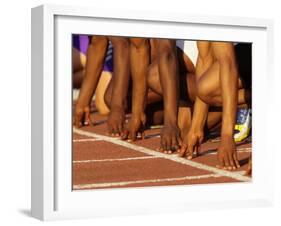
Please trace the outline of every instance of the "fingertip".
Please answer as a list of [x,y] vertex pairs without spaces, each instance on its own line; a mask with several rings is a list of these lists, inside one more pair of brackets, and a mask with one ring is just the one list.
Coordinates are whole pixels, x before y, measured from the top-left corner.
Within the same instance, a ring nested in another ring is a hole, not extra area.
[[237,168],[240,168],[241,167],[238,161],[236,163]]
[[178,153],[179,157],[183,157],[184,153],[184,150],[180,149],[179,148]]

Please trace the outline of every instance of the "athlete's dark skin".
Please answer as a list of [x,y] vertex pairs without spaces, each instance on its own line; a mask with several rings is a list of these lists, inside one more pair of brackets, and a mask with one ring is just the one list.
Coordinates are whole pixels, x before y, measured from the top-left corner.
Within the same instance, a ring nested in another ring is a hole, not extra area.
[[[217,167],[229,170],[233,170],[240,167],[237,157],[236,148],[233,136],[234,134],[234,127],[236,119],[236,114],[238,99],[238,90],[239,86],[238,77],[238,72],[235,58],[235,54],[233,44],[224,42],[215,42],[199,41],[197,42],[199,53],[196,69],[196,86],[197,93],[195,101],[192,123],[180,152],[181,157],[187,155],[189,159],[196,156],[204,137],[204,127],[207,117],[209,105],[223,106],[221,136],[221,142],[218,149],[218,163]],[[212,80],[217,84],[220,86],[213,90],[209,89]],[[219,82],[215,82],[217,78]],[[214,78],[210,80],[211,77]]]
[[179,83],[178,66],[176,48],[176,44],[175,40],[161,39],[157,39],[157,48],[158,66],[160,82],[162,88],[164,105],[164,126],[161,132],[161,137],[160,150],[166,152],[170,152],[178,150],[181,144],[181,139],[180,132],[177,121],[178,112],[179,90]]
[[129,40],[126,38],[119,38],[113,37],[115,38],[110,38],[114,48],[114,71],[113,86],[111,95],[111,99],[109,109],[110,107],[110,112],[107,123],[108,125],[108,130],[109,134],[117,136],[121,135],[123,128],[125,120],[125,112],[128,89],[129,79],[130,73],[128,65],[129,65]]
[[77,128],[87,125],[91,125],[93,124],[90,117],[90,103],[95,91],[99,81],[102,70],[104,60],[108,43],[107,37],[103,36],[93,36],[91,39],[90,44],[87,51],[87,61],[86,65],[85,76],[81,86],[78,99],[75,107],[74,124]]
[[[181,49],[177,48],[177,59],[178,63],[179,77],[180,84],[179,90],[181,102],[178,111],[177,119],[178,125],[179,130],[180,128],[180,133],[182,133],[182,130],[188,128],[190,123],[190,106],[192,105],[193,99],[195,95],[195,76],[193,75],[195,70],[194,66],[192,62],[187,55],[185,55]],[[163,97],[163,91],[162,86],[160,81],[159,64],[159,59],[156,55],[153,59],[149,67],[148,78],[148,85],[151,90],[156,93],[161,97]],[[177,149],[169,149],[163,150],[164,152],[169,154],[174,152]],[[154,47],[157,49],[157,46]]]
[[[178,106],[179,93],[178,69],[176,53],[176,44],[174,40],[162,39],[156,39],[151,46],[153,51],[152,58],[157,57],[160,81],[163,92],[164,106],[164,126],[161,133],[161,145],[160,149],[165,152],[178,150],[181,143],[180,131],[177,124]],[[135,140],[136,138],[137,132],[142,132],[141,128],[145,122],[145,116],[144,112],[147,93],[147,73],[149,61],[149,44],[148,39],[135,38],[137,39],[131,39],[130,57],[131,55],[131,69],[133,81],[132,117],[129,123],[128,128],[123,135],[124,139],[129,138],[129,140]]]
[[122,139],[128,139],[128,141],[135,141],[137,137],[138,133],[141,133],[142,137],[144,137],[144,128],[146,121],[146,117],[144,112],[146,103],[147,91],[147,73],[148,67],[150,60],[150,50],[149,39],[141,38],[130,38],[130,61],[132,80],[133,85],[132,94],[132,112],[131,117],[128,124],[122,134]]
[[127,38],[98,36],[93,36],[87,52],[87,60],[85,77],[81,88],[75,110],[74,124],[76,127],[80,127],[86,124],[93,124],[90,118],[90,103],[97,86],[102,70],[108,44],[110,40],[114,48],[114,77],[110,89],[108,89],[110,100],[106,102],[110,109],[110,113],[108,117],[108,133],[111,135],[120,135],[123,130],[123,128],[125,117],[125,112],[126,98],[128,89],[129,77],[129,42]]

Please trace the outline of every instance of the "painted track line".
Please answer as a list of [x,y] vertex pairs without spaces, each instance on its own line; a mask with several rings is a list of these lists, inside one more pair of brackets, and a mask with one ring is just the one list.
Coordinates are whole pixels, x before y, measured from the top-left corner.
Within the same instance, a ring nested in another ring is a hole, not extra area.
[[90,139],[73,139],[74,144],[75,143],[86,142],[101,141],[103,139],[92,138]]
[[136,160],[151,159],[155,159],[160,157],[154,156],[140,156],[142,157],[137,157],[123,158],[107,159],[101,159],[85,160],[76,160],[72,162],[76,164],[79,163],[90,163],[101,162],[105,162],[122,161],[127,161]]
[[174,178],[155,179],[147,180],[128,181],[120,182],[98,183],[88,184],[83,184],[73,185],[73,189],[75,190],[84,189],[90,189],[99,188],[114,187],[123,186],[135,184],[150,183],[166,182],[170,182],[186,180],[195,180],[211,178],[211,177],[216,178],[222,177],[222,175],[216,174],[206,174],[204,175],[193,176],[189,176]]
[[166,159],[186,165],[202,170],[205,170],[222,176],[231,178],[240,181],[246,182],[250,182],[252,178],[245,176],[241,175],[241,174],[224,170],[193,161],[177,156],[173,156],[169,155],[159,152],[140,146],[135,145],[119,139],[113,139],[110,137],[105,136],[94,133],[81,130],[74,127],[72,132],[90,137],[101,139],[108,142],[122,146],[137,151],[150,155],[155,156]]
[[[213,150],[210,150],[206,151],[202,152],[204,153],[199,153],[199,157],[200,156],[216,155],[217,153],[217,152]],[[252,148],[250,147],[251,148],[247,147],[249,148],[237,148],[237,152],[240,153],[250,153],[252,152]]]

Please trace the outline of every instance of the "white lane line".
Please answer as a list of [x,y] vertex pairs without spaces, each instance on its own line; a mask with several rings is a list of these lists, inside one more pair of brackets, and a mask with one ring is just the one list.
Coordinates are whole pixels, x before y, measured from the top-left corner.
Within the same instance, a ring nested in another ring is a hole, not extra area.
[[122,146],[126,147],[126,148],[141,152],[146,154],[155,156],[173,161],[186,165],[211,172],[212,173],[219,174],[219,175],[227,177],[232,178],[239,181],[250,182],[252,178],[245,176],[241,175],[237,173],[224,170],[220,169],[200,163],[176,156],[166,154],[159,152],[140,146],[135,145],[119,139],[113,139],[109,137],[90,132],[85,131],[75,128],[73,128],[73,132],[74,132],[78,134],[101,139],[105,141],[113,143]]
[[77,160],[72,162],[76,164],[79,163],[90,163],[101,162],[105,162],[122,161],[127,161],[136,160],[151,159],[155,159],[160,157],[154,156],[143,156],[139,157],[135,157],[123,158],[107,159],[101,159],[85,160]]
[[[217,152],[213,150],[208,150],[210,151],[204,151],[201,153],[199,153],[199,157],[200,156],[216,155],[217,153]],[[237,148],[237,151],[240,153],[249,153],[253,150],[252,149],[251,147],[247,148]]]
[[74,144],[75,143],[79,142],[77,143],[82,142],[88,142],[97,141],[101,141],[102,139],[93,138],[91,139],[73,139]]
[[237,151],[242,152],[251,152],[252,151],[252,147],[247,147],[245,148],[237,148]]
[[[74,139],[73,141],[74,143],[87,142],[101,141],[104,139],[93,138],[87,139],[83,138],[81,139]],[[237,151],[240,153],[248,153],[252,151],[252,148],[250,147],[246,147],[248,148],[237,148]],[[212,151],[204,151],[204,152],[200,154],[200,156],[209,155],[213,155],[217,154],[216,151],[210,150]],[[114,139],[119,139],[117,138],[111,138]],[[150,136],[145,137],[147,138]],[[159,136],[160,138],[160,135]]]
[[221,175],[217,174],[204,174],[206,175],[190,176],[189,176],[174,178],[155,179],[147,180],[127,181],[121,182],[101,183],[86,184],[82,184],[74,185],[73,188],[74,190],[83,189],[103,188],[117,186],[123,186],[135,184],[150,183],[167,182],[171,182],[185,180],[194,180],[212,178],[210,177],[217,178],[222,177]]

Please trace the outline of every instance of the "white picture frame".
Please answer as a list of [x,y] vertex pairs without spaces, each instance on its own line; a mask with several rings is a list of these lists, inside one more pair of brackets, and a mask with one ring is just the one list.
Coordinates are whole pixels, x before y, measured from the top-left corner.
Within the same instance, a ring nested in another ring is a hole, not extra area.
[[[44,5],[32,9],[32,187],[31,213],[33,217],[43,220],[50,220],[91,217],[184,211],[198,209],[231,208],[273,205],[273,178],[268,177],[273,168],[273,151],[269,149],[270,141],[267,135],[269,130],[265,122],[268,114],[267,108],[263,103],[270,104],[269,97],[273,90],[272,78],[273,46],[273,24],[271,20],[247,18],[225,17],[164,13],[122,11],[111,9],[104,9],[49,5]],[[202,39],[249,42],[253,43],[253,146],[253,179],[251,183],[239,183],[187,186],[179,186],[144,188],[114,189],[80,192],[71,192],[71,112],[66,113],[71,105],[71,76],[66,77],[71,74],[71,46],[68,38],[73,33],[170,38],[198,40]],[[60,49],[64,49],[65,53],[65,58],[61,53]],[[262,152],[267,149],[266,157]]]

